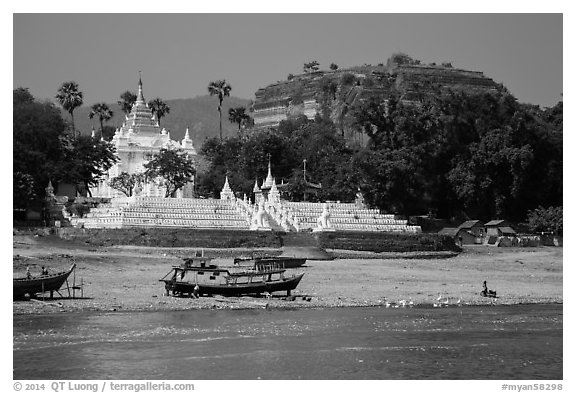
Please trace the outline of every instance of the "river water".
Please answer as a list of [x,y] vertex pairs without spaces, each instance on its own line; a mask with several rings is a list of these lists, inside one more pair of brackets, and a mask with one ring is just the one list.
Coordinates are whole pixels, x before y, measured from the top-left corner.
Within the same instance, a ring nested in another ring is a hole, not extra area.
[[383,308],[351,308],[272,310],[220,310],[32,315],[15,315],[13,339],[14,379],[172,379],[187,380],[262,379],[562,379],[563,351],[563,305],[551,305],[387,309]]

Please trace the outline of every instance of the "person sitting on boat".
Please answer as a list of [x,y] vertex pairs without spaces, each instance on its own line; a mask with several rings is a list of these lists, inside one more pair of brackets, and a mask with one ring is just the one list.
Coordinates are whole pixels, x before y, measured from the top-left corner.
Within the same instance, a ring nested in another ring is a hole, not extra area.
[[26,269],[26,277],[27,279],[31,279],[32,277],[30,270],[30,269],[28,266]]
[[43,275],[44,276],[49,274],[48,271],[47,267],[46,269],[45,266],[42,266],[42,271],[41,275]]

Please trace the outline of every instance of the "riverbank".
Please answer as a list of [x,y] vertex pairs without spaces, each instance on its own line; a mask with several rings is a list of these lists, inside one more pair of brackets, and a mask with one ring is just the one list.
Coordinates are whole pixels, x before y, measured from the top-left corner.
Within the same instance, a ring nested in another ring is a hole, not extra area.
[[[67,270],[72,262],[76,262],[76,284],[82,281],[84,285],[84,297],[80,299],[57,298],[48,302],[28,301],[13,301],[13,313],[18,314],[59,312],[172,310],[229,308],[264,308],[379,306],[389,303],[410,302],[417,306],[431,306],[436,303],[468,305],[538,303],[563,303],[563,249],[556,247],[526,248],[497,248],[485,246],[467,246],[461,254],[446,258],[447,254],[360,254],[347,251],[328,250],[340,258],[327,261],[307,261],[304,267],[296,270],[305,272],[303,280],[293,293],[297,299],[289,302],[278,292],[270,301],[263,297],[226,298],[218,296],[195,299],[164,296],[164,284],[157,281],[170,271],[171,266],[181,262],[181,257],[194,254],[194,249],[123,246],[100,247],[73,243],[51,236],[15,235],[13,239],[13,269],[15,277],[23,276],[28,265],[33,274],[39,274],[41,266],[46,266],[51,272]],[[206,254],[215,257],[215,263],[230,264],[232,257],[251,253],[248,249],[205,250]],[[479,296],[484,279],[498,294],[498,299],[490,299]],[[278,249],[263,249],[271,254],[278,253]]]

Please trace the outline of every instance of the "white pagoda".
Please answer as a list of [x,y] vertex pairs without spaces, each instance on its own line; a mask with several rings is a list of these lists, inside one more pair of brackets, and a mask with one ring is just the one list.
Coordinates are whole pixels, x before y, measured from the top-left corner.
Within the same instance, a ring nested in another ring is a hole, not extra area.
[[[144,164],[163,148],[183,149],[191,159],[195,159],[197,153],[190,138],[188,128],[183,140],[179,142],[171,139],[170,134],[165,129],[161,130],[156,117],[148,106],[143,95],[141,77],[139,81],[137,99],[121,127],[117,129],[111,142],[115,147],[119,160],[114,166],[110,168],[107,175],[92,192],[92,196],[109,197],[119,197],[124,195],[108,185],[109,180],[125,172],[131,174],[145,172]],[[164,197],[164,187],[149,181],[141,187],[136,187],[134,194],[141,196]],[[188,198],[193,197],[193,180],[177,192],[176,197],[181,198]]]

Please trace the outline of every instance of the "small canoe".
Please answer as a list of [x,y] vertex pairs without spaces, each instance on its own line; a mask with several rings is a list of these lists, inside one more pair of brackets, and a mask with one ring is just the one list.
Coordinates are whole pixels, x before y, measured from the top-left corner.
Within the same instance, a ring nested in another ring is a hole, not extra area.
[[77,265],[74,262],[68,271],[28,278],[13,278],[13,299],[23,299],[27,293],[30,297],[34,297],[37,293],[51,292],[51,298],[54,291],[58,291]]

